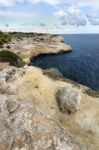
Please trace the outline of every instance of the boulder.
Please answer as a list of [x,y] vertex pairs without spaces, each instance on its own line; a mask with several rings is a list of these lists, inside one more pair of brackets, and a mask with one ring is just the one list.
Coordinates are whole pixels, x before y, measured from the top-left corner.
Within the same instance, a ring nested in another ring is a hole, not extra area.
[[81,100],[81,96],[79,91],[77,89],[64,87],[64,88],[61,89],[57,92],[56,97],[57,95],[57,100],[59,107],[63,113],[66,112],[70,113],[75,111],[78,110]]
[[49,77],[54,80],[57,80],[63,78],[62,72],[61,74],[58,69],[54,68],[50,68],[50,69],[45,70],[44,69],[43,74],[48,76]]

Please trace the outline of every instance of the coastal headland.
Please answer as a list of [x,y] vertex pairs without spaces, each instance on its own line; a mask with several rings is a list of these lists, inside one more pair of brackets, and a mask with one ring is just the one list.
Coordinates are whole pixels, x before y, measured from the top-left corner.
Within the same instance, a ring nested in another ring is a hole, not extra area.
[[[27,35],[27,39],[24,35],[19,36],[19,34],[13,33],[13,39],[9,42],[4,42],[4,45],[2,45],[0,58],[2,57],[0,72],[0,150],[99,150],[99,95],[87,87],[74,82],[63,78],[61,73],[56,69],[54,68],[46,70],[32,66],[25,65],[24,60],[26,59],[30,60],[30,58],[38,55],[42,53],[57,53],[61,51],[67,52],[71,51],[71,47],[65,44],[63,38],[60,36],[44,35],[35,35],[35,39],[39,41],[31,40],[31,35]],[[39,44],[43,47],[36,49],[32,50],[32,45],[36,48]],[[53,40],[51,42],[51,36]],[[43,38],[39,37],[43,36]],[[10,65],[13,64],[13,66]]]
[[72,49],[70,45],[64,43],[64,38],[62,36],[58,35],[43,34],[31,33],[7,33],[5,34],[11,37],[10,41],[6,43],[5,41],[4,45],[3,43],[2,50],[9,50],[15,53],[25,61],[25,63],[30,63],[31,58],[33,58],[35,56],[42,54],[53,54],[65,52],[69,52],[73,50]]

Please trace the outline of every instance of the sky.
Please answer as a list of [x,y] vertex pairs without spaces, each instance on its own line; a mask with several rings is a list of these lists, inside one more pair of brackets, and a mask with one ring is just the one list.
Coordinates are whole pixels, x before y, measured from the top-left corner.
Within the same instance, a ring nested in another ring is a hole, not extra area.
[[87,33],[99,33],[99,0],[0,0],[0,30],[5,31],[14,31],[31,32],[48,33],[60,34]]

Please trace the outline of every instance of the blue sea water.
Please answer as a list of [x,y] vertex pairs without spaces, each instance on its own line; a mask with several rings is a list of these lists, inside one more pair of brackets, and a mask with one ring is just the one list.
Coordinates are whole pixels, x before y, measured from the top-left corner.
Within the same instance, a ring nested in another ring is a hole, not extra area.
[[63,73],[63,76],[79,83],[87,86],[95,90],[99,90],[99,34],[65,34],[67,35],[63,35],[66,43],[70,44],[73,50],[72,52],[68,53],[59,54],[55,55],[40,55],[36,57],[32,60],[33,64],[33,65],[46,69],[53,67],[57,68],[59,71]]

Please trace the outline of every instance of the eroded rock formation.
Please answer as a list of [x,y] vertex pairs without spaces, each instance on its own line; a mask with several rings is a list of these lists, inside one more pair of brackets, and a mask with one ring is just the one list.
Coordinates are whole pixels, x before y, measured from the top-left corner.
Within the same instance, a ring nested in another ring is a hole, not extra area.
[[[99,98],[90,96],[85,93],[87,87],[81,86],[82,85],[77,86],[72,83],[64,81],[60,78],[55,80],[48,77],[47,74],[44,74],[44,71],[38,68],[29,66],[25,66],[24,68],[16,68],[11,66],[1,71],[0,72],[0,150],[98,150],[99,148]],[[64,93],[62,97],[63,99],[65,94],[65,100],[70,100],[71,103],[76,97],[78,110],[73,112],[69,114],[65,114],[62,112],[60,110],[57,103],[56,94],[60,89]],[[82,100],[80,101],[80,105],[78,105],[78,96],[81,96]],[[67,89],[70,90],[69,94]],[[76,91],[80,93],[78,95]],[[72,92],[77,94],[70,93]]]
[[[28,64],[30,63],[30,60],[31,58],[40,54],[53,54],[61,52],[70,52],[72,49],[70,45],[64,43],[64,39],[63,37],[59,35],[41,34],[42,35],[37,34],[30,37],[26,37],[26,34],[23,38],[21,34],[20,36],[20,39],[14,38],[16,37],[12,38],[12,40],[9,44],[9,48],[8,50],[7,45],[6,43],[2,49],[7,50],[14,52]],[[16,36],[17,38],[17,33]]]

